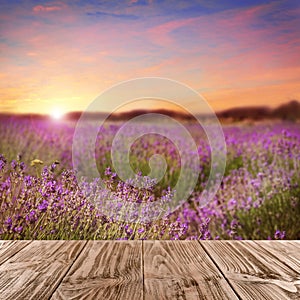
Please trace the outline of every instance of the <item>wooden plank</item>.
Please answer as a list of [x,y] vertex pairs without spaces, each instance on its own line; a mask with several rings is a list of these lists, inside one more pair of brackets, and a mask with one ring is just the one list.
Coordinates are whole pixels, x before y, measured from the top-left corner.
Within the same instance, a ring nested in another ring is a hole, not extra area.
[[300,271],[300,241],[279,240],[277,241],[256,241],[257,244],[261,247],[262,247],[274,255],[274,257],[284,263],[289,265],[292,269]]
[[144,273],[145,299],[238,299],[234,292],[197,241],[144,241]]
[[286,261],[282,261],[276,256],[253,241],[202,241],[201,243],[209,254],[219,267],[225,276],[242,299],[268,299],[273,300],[296,299],[300,299],[300,268],[296,269],[292,268]]
[[142,241],[89,241],[85,248],[72,267],[56,291],[51,299],[127,299],[142,299],[143,295],[142,253]]
[[14,255],[23,248],[28,245],[31,241],[19,241],[5,240],[1,240],[0,243],[0,264],[4,263],[5,261]]
[[85,241],[33,241],[15,255],[3,263],[0,267],[0,299],[45,299],[49,298],[63,277],[86,243]]

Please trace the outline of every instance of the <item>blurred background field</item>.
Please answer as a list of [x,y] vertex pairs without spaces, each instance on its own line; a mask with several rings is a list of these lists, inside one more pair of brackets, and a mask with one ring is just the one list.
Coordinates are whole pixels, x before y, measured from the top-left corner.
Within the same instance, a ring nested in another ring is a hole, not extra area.
[[[210,171],[210,150],[203,132],[191,120],[181,120],[196,141],[200,162],[199,177],[194,191],[187,201],[177,210],[157,221],[132,223],[105,216],[94,201],[78,184],[72,165],[72,142],[76,120],[66,117],[60,120],[55,120],[48,117],[16,116],[7,115],[1,117],[0,126],[0,233],[0,239],[300,239],[300,127],[296,117],[276,119],[263,117],[256,119],[239,117],[235,119],[231,115],[227,118],[221,118],[227,147],[227,159],[225,173],[220,188],[214,198],[209,204],[202,207],[200,198]],[[112,140],[121,123],[121,121],[111,120],[105,123],[105,128],[98,137],[95,150],[98,169],[105,184],[111,193],[123,201],[139,202],[156,201],[162,194],[167,199],[172,197],[171,190],[175,185],[180,173],[180,156],[175,146],[165,138],[153,135],[137,140],[130,150],[130,163],[135,172],[146,178],[149,168],[147,160],[151,155],[159,153],[164,155],[168,165],[165,176],[154,188],[138,191],[129,184],[121,181],[111,164],[110,149]],[[99,195],[106,196],[99,191]]]

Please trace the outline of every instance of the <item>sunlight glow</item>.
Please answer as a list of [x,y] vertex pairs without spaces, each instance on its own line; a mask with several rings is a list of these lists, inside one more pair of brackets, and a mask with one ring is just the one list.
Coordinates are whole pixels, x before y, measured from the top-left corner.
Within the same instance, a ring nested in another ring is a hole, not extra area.
[[62,118],[63,117],[63,113],[59,108],[55,108],[51,113],[51,117],[54,119],[58,120]]

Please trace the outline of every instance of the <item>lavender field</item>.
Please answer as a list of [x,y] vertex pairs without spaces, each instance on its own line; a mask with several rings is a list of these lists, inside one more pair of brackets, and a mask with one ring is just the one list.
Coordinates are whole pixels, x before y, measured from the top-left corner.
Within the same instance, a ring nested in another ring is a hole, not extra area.
[[[227,149],[227,157],[225,173],[219,189],[213,199],[206,205],[201,205],[200,196],[208,179],[210,168],[210,150],[201,130],[192,124],[186,124],[197,145],[200,162],[200,173],[192,194],[179,208],[160,219],[151,221],[141,219],[137,222],[124,221],[104,214],[100,206],[107,193],[97,190],[100,200],[100,205],[88,192],[90,185],[84,190],[79,182],[72,164],[72,143],[75,126],[75,122],[9,117],[0,120],[0,239],[300,239],[300,126],[296,123],[272,123],[227,125],[223,127]],[[133,170],[145,181],[153,180],[147,177],[149,170],[147,158],[154,154],[164,154],[167,164],[166,172],[161,180],[151,188],[137,189],[127,182],[121,180],[111,164],[110,151],[112,140],[119,127],[118,122],[107,124],[97,140],[95,152],[98,169],[107,190],[118,199],[123,201],[153,203],[161,196],[167,201],[173,198],[172,190],[180,174],[180,154],[168,139],[159,136],[151,135],[140,139],[133,144],[130,153],[130,162]],[[112,209],[122,209],[120,203]]]

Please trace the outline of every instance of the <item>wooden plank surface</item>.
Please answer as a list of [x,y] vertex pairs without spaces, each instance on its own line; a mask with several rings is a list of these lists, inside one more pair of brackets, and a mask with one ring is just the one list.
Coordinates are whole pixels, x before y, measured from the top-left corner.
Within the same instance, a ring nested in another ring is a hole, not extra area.
[[300,299],[300,241],[141,241],[0,241],[0,299],[131,299],[238,299]]
[[[299,260],[279,254],[281,250],[276,250],[276,243],[273,244],[274,249],[270,252],[267,245],[261,247],[260,242],[248,241],[201,241],[201,244],[206,250],[221,270],[222,272],[242,299],[268,299],[273,300],[296,299],[300,299],[300,265]],[[287,247],[287,251],[295,254],[295,252]]]
[[60,282],[86,243],[85,241],[32,241],[31,243],[0,265],[0,299],[23,299],[45,299],[49,298]]
[[142,241],[89,241],[84,249],[54,294],[51,299],[108,299],[127,299],[131,300],[139,299],[143,299],[142,246]]
[[23,248],[28,245],[31,241],[12,241],[8,240],[6,241],[0,241],[0,264],[1,264],[14,255]]
[[216,267],[209,258],[203,249],[197,241],[144,241],[144,273],[145,299],[237,299],[236,295]]

